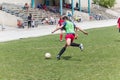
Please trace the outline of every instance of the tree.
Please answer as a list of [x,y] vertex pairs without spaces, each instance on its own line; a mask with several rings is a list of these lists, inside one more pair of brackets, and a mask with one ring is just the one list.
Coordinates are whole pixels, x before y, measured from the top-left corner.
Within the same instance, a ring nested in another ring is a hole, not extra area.
[[114,6],[116,0],[94,0],[92,1],[96,4],[100,4],[98,5],[108,8],[110,8]]

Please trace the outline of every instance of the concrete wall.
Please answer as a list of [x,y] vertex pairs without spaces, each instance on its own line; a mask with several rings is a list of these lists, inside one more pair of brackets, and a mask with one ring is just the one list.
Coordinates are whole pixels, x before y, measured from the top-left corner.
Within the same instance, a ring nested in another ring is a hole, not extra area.
[[0,0],[0,4],[3,3],[12,3],[16,4],[23,5],[26,3],[31,4],[31,0]]
[[116,4],[115,4],[114,8],[120,8],[120,0],[116,0]]
[[[81,2],[81,7],[88,7],[88,0],[80,0]],[[76,6],[77,1],[79,4],[79,0],[74,0],[74,6]],[[66,0],[66,3],[71,3],[71,0]],[[90,3],[92,3],[91,0]]]
[[0,12],[0,24],[8,26],[16,27],[17,25],[17,20],[18,18],[16,16],[8,14],[8,13],[1,11]]

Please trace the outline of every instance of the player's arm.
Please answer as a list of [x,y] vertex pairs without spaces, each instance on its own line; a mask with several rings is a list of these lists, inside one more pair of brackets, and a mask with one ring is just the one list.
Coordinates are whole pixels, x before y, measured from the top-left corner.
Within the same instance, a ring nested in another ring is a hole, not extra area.
[[52,33],[56,32],[57,31],[63,27],[63,25],[59,26],[57,26],[55,30],[52,31]]
[[87,35],[89,34],[84,30],[79,27],[76,27],[76,29],[82,32]]
[[60,29],[65,28],[63,27],[67,24],[66,23],[65,21],[61,26],[59,26],[54,30],[51,32],[53,33]]

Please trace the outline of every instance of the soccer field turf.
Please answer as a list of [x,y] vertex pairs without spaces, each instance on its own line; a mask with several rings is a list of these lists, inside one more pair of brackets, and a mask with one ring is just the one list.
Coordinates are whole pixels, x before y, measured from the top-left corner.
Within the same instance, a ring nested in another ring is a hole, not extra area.
[[[83,52],[79,50],[81,49],[73,47],[68,47],[65,53],[62,55],[61,60],[57,61],[56,56],[61,48],[62,48],[65,42],[65,40],[64,39],[61,43],[59,40],[59,34],[55,35],[50,35],[41,37],[24,39],[0,43],[0,80],[120,80],[120,34],[115,26],[110,27],[86,30],[90,34],[87,36],[80,32],[78,32],[79,34],[78,39],[75,40],[76,43],[83,43],[85,48]],[[47,51],[48,52],[52,55],[51,59],[45,59],[44,55]]]

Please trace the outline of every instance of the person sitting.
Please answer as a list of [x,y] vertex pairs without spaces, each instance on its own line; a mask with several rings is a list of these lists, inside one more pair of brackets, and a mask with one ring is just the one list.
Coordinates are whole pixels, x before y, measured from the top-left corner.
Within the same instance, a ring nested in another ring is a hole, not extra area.
[[52,25],[56,22],[55,21],[54,16],[53,18],[51,15],[49,24]]
[[45,17],[41,20],[42,24],[49,24],[49,18],[47,17]]
[[70,20],[72,20],[72,15],[69,11],[67,15]]
[[81,22],[81,16],[75,16],[75,21],[80,22]]
[[38,9],[42,9],[42,4],[39,3],[37,6]]
[[0,5],[0,10],[2,10],[2,5]]
[[28,11],[29,7],[28,3],[26,3],[25,2],[24,9]]
[[24,28],[24,25],[22,21],[21,20],[17,20],[17,24],[18,28]]
[[33,29],[35,26],[35,19],[32,19],[31,25]]
[[43,5],[43,8],[46,12],[47,10],[47,6],[45,5]]

